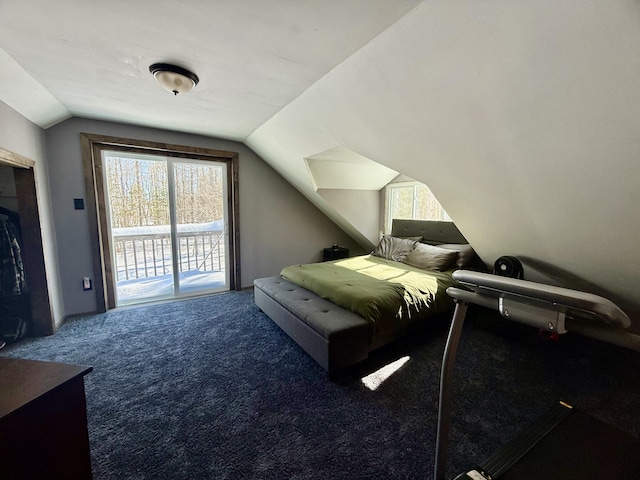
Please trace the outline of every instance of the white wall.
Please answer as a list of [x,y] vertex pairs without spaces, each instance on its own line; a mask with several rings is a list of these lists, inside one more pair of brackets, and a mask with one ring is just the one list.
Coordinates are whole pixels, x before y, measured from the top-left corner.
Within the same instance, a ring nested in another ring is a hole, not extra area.
[[45,153],[43,130],[23,117],[4,103],[0,101],[0,147],[35,161],[35,177],[37,188],[37,198],[42,234],[43,248],[52,317],[57,325],[64,319],[64,309],[62,293],[60,286],[57,252],[54,229],[52,218],[48,179],[48,166]]
[[50,167],[51,193],[60,261],[60,270],[66,315],[95,311],[96,307],[95,291],[82,291],[82,276],[94,277],[87,210],[74,210],[73,198],[86,198],[80,144],[80,132],[239,152],[240,231],[241,281],[243,287],[250,286],[255,278],[277,275],[283,267],[292,264],[320,261],[322,248],[338,243],[357,250],[357,245],[342,231],[261,159],[245,146],[236,142],[114,123],[77,118],[72,118],[46,130],[46,144]]
[[379,220],[380,200],[380,190],[331,189],[318,189],[317,192],[326,202],[334,208],[361,233],[374,244],[378,243],[381,227]]
[[[640,325],[640,296],[636,287],[640,282],[640,225],[636,212],[639,203],[640,153],[640,2],[630,0],[570,0],[514,1],[437,0],[424,2],[337,67],[252,134],[246,142],[330,216],[331,208],[313,189],[299,159],[313,152],[339,145],[427,184],[456,224],[488,264],[505,254],[521,257],[528,278],[590,291],[611,298],[632,314],[637,329]],[[349,226],[342,227],[356,238]]]

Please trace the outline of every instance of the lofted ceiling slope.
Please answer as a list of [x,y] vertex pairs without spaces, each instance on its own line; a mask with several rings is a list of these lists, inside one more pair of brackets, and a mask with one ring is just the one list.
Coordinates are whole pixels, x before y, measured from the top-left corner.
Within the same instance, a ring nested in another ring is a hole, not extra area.
[[[636,205],[640,204],[640,55],[640,4],[634,0],[523,0],[478,2],[474,0],[342,0],[314,1],[270,0],[154,2],[84,2],[80,0],[4,0],[0,4],[0,100],[44,128],[69,116],[81,116],[202,134],[245,142],[366,249],[376,240],[374,229],[361,227],[349,202],[373,197],[354,183],[343,183],[335,164],[359,157],[428,184],[455,222],[489,266],[499,255],[517,255],[525,262],[526,277],[606,295],[631,313],[637,330],[640,325],[640,298],[634,286],[640,282],[640,229]],[[157,61],[177,63],[198,73],[202,83],[188,95],[173,97],[153,83],[146,68]],[[356,215],[376,217],[378,204],[369,200]],[[321,155],[331,151],[330,161]]]

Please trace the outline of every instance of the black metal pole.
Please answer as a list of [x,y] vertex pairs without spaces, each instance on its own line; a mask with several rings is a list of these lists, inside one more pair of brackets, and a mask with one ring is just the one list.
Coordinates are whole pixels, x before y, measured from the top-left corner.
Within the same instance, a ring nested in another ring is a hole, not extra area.
[[456,305],[447,341],[444,352],[441,373],[436,448],[436,454],[434,472],[434,480],[445,480],[446,458],[449,441],[450,413],[451,414],[453,374],[456,354],[468,306],[468,302],[456,300]]

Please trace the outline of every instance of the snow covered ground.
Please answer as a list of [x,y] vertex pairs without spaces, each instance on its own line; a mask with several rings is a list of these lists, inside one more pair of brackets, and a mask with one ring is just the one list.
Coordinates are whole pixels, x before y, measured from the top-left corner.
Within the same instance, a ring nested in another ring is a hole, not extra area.
[[[119,306],[174,297],[174,280],[172,275],[168,274],[159,276],[125,280],[117,282],[117,302]],[[227,290],[228,288],[225,284],[225,272],[210,272],[190,271],[180,273],[180,293],[176,296],[185,296]]]

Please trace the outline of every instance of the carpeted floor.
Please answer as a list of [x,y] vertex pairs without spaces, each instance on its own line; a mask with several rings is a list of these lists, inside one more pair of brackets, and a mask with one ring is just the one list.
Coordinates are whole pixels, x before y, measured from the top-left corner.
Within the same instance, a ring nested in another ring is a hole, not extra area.
[[[251,290],[170,303],[125,309],[70,320],[52,337],[28,339],[0,350],[0,355],[90,365],[95,369],[85,378],[93,468],[95,479],[400,479],[430,479],[433,470],[439,370],[448,324],[444,323],[374,353],[367,362],[342,372],[334,382],[328,381],[325,372],[255,306]],[[477,328],[468,320],[458,355],[451,443],[448,472],[451,476],[478,463],[560,399],[640,437],[640,354],[576,336],[565,336],[559,344],[544,341],[528,328]],[[373,391],[360,379],[399,359],[405,364]],[[471,309],[470,317],[486,319],[485,311]]]

